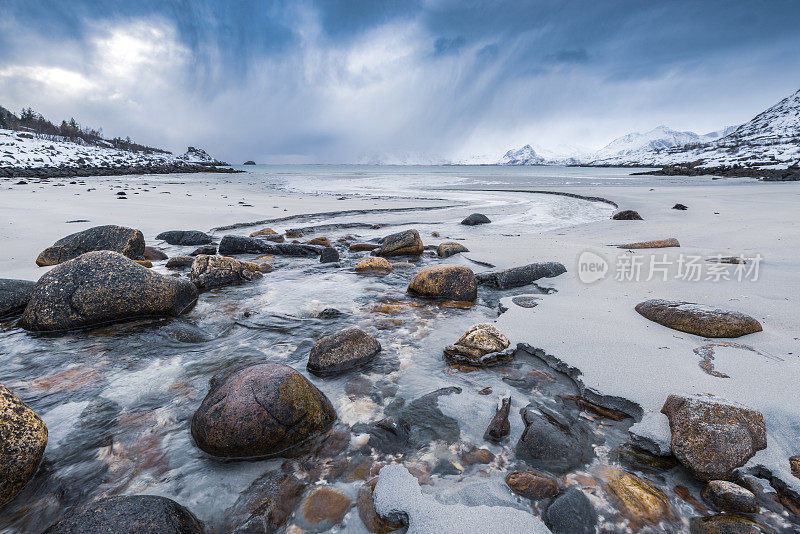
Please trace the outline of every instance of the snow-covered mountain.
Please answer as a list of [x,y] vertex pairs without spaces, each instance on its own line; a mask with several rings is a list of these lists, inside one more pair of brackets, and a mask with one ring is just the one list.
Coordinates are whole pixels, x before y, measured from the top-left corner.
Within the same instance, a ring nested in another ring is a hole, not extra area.
[[553,148],[547,148],[537,145],[531,145],[529,144],[517,149],[508,150],[498,164],[504,165],[570,165],[579,164],[589,159],[590,150],[578,145],[563,145]]

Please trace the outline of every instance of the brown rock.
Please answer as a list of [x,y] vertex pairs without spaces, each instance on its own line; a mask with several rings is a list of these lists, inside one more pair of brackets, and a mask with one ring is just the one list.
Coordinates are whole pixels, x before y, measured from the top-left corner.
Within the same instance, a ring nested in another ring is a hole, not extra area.
[[312,492],[306,499],[302,506],[303,517],[310,523],[315,526],[319,525],[324,522],[326,525],[331,527],[340,523],[350,507],[351,503],[350,499],[346,496],[338,492],[325,487],[320,487]]
[[532,470],[525,471],[514,471],[507,474],[505,480],[510,489],[515,493],[523,497],[533,500],[542,500],[554,496],[558,491],[558,485],[554,479],[542,473]]
[[168,258],[167,254],[157,248],[149,246],[145,246],[144,255],[144,259],[154,261],[167,260]]
[[276,231],[271,228],[267,227],[257,231],[252,232],[252,233],[248,236],[253,237],[272,235],[279,235]]
[[462,451],[459,457],[461,461],[464,465],[483,464],[488,464],[495,460],[495,455],[487,449],[483,448],[477,448],[473,446],[464,451]]
[[791,472],[796,478],[800,478],[800,456],[794,456],[789,458]]
[[194,263],[195,257],[191,256],[176,256],[171,258],[170,257],[165,266],[169,269],[182,269],[190,266]]
[[674,488],[675,493],[683,500],[692,506],[695,510],[695,511],[701,515],[708,515],[709,512],[707,507],[698,499],[692,494],[691,490],[685,486],[681,485],[676,485]]
[[48,440],[48,430],[41,418],[20,399],[0,383],[0,508],[12,499],[27,483],[34,475],[42,458]]
[[653,299],[638,304],[635,309],[640,314],[650,320],[669,328],[696,335],[706,337],[716,338],[720,337],[731,338],[762,331],[762,326],[756,319],[741,313],[693,303]]
[[304,233],[300,230],[294,229],[290,229],[285,232],[285,236],[290,239],[293,238],[299,238],[304,236]]
[[408,287],[408,292],[419,296],[464,301],[474,301],[477,297],[477,286],[474,274],[468,267],[454,265],[434,265],[420,270],[415,276]]
[[484,435],[484,439],[491,442],[500,443],[510,432],[510,424],[508,419],[510,410],[511,396],[500,397],[500,402],[495,414],[490,422]]
[[373,493],[377,480],[376,476],[362,485],[358,492],[357,499],[357,505],[360,518],[369,532],[383,534],[397,530],[403,527],[403,523],[391,521],[380,516],[376,513],[373,497]]
[[733,513],[728,513],[719,515],[707,517],[695,517],[690,520],[690,534],[765,534],[774,532],[774,530],[763,528],[760,524],[749,517]]
[[199,255],[194,260],[189,276],[191,281],[198,287],[206,289],[255,280],[262,277],[260,265],[253,263],[239,260],[226,256],[212,255]]
[[732,482],[717,480],[713,480],[704,488],[701,495],[705,500],[719,510],[725,512],[756,513],[760,510],[754,494],[748,490]]
[[40,266],[56,265],[77,257],[88,252],[104,250],[116,252],[132,259],[144,259],[145,247],[144,237],[141,231],[135,229],[113,225],[106,225],[92,228],[69,235],[57,241],[54,245],[41,252],[35,263]]
[[362,260],[355,266],[355,272],[365,274],[369,273],[378,274],[389,274],[392,270],[392,266],[386,258],[378,257],[370,257]]
[[560,395],[559,397],[566,401],[572,402],[581,409],[596,415],[602,418],[609,419],[616,421],[621,421],[630,417],[628,414],[598,405],[580,396],[566,395]]
[[629,520],[634,528],[640,528],[646,525],[654,525],[663,520],[672,520],[676,518],[675,514],[670,504],[669,499],[658,487],[632,474],[613,468],[604,468],[601,473],[607,491],[617,502],[618,508],[623,516]]
[[358,252],[359,251],[372,251],[380,247],[380,245],[367,243],[356,243],[350,245],[349,248],[350,251]]
[[412,229],[390,235],[383,238],[380,247],[374,250],[373,254],[379,256],[398,256],[405,255],[418,256],[422,254],[424,247],[420,236],[417,230]]
[[292,515],[306,488],[306,482],[302,481],[294,474],[275,469],[271,469],[253,481],[247,489],[240,494],[235,504],[225,512],[226,524],[224,531],[239,534],[258,532],[273,532],[278,530]]
[[377,340],[360,329],[353,327],[322,338],[315,343],[311,350],[307,365],[309,372],[324,376],[340,373],[368,363],[381,351],[381,345]]
[[467,252],[469,251],[465,246],[460,243],[454,242],[447,242],[440,244],[437,248],[437,253],[439,257],[446,258],[462,252]]
[[209,392],[194,415],[191,430],[196,443],[200,449],[215,456],[234,458],[249,458],[291,454],[300,445],[327,430],[336,419],[336,414],[328,398],[297,371],[285,365],[273,363],[262,363],[233,370],[211,379]]
[[317,237],[307,241],[307,244],[312,245],[317,245],[325,247],[330,247],[332,246],[328,238],[324,237],[320,236],[322,237]]
[[140,265],[147,268],[152,268],[153,266],[153,264],[148,260],[132,260],[134,261]]
[[500,363],[513,357],[513,353],[499,354],[510,346],[509,340],[491,324],[483,323],[472,326],[455,344],[445,348],[444,352],[447,357],[456,361],[482,366]]
[[680,247],[679,241],[675,238],[667,238],[667,239],[648,241],[631,243],[629,244],[618,245],[618,248],[625,249],[638,249],[661,248]]
[[765,422],[761,413],[747,408],[729,404],[711,397],[689,397],[670,394],[661,411],[668,417],[671,431],[671,447],[674,455],[697,478],[704,481],[713,480],[732,480],[733,470],[742,466],[760,450],[767,447]]

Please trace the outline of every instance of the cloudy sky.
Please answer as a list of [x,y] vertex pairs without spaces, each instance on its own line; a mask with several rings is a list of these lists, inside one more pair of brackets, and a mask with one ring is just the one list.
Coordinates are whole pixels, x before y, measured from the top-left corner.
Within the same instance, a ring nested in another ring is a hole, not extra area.
[[73,116],[81,123],[102,128],[107,136],[128,135],[140,142],[181,152],[191,143],[232,162],[362,162],[377,158],[393,161],[456,160],[478,155],[496,158],[508,149],[529,143],[552,147],[575,145],[597,148],[630,131],[644,131],[661,124],[702,133],[745,121],[800,87],[800,0],[718,1],[521,1],[471,2],[463,0],[177,1],[0,0],[0,104],[16,112],[29,105],[55,122]]

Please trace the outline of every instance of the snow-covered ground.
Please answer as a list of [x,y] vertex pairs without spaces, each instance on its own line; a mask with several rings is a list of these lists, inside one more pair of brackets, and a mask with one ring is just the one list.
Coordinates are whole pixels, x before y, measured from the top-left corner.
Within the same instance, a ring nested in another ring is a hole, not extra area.
[[190,147],[186,153],[179,155],[162,152],[135,152],[106,147],[78,143],[62,138],[51,136],[41,136],[31,133],[4,129],[0,129],[0,167],[28,168],[47,167],[130,167],[177,164],[220,164],[203,150]]

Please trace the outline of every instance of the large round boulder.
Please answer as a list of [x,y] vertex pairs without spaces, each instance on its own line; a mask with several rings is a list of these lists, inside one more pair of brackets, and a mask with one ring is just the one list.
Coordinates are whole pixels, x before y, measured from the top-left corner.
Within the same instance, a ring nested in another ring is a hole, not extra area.
[[465,266],[451,265],[435,265],[421,269],[415,276],[408,287],[408,292],[419,296],[464,301],[474,301],[477,297],[477,285],[475,276],[472,270]]
[[104,250],[116,252],[132,259],[139,260],[145,259],[145,242],[142,232],[138,230],[121,226],[111,225],[104,225],[95,227],[69,235],[57,241],[50,247],[41,252],[36,261],[36,265],[43,266],[56,265],[77,257],[87,252]]
[[214,255],[199,255],[194,259],[189,276],[191,281],[199,288],[209,289],[237,283],[248,282],[263,276],[258,265],[251,262],[241,261],[230,257]]
[[88,534],[111,533],[161,534],[201,534],[204,526],[188,509],[168,498],[154,495],[135,495],[133,496],[113,496],[100,499],[80,508],[47,529],[43,534]]
[[12,499],[27,483],[34,475],[42,458],[48,438],[48,430],[42,419],[20,399],[0,383],[0,507]]
[[373,254],[377,256],[398,256],[405,255],[418,256],[422,254],[424,246],[418,231],[413,229],[392,234],[384,237],[379,248],[374,250]]
[[173,230],[163,232],[157,235],[155,239],[163,240],[172,245],[195,246],[209,244],[213,242],[213,238],[204,232],[193,230]]
[[192,421],[191,432],[199,448],[211,455],[230,458],[251,458],[290,454],[301,444],[327,430],[336,419],[336,412],[326,396],[297,371],[288,366],[275,363],[262,363],[232,370],[211,380],[209,392],[194,415]]
[[41,277],[35,287],[19,323],[23,328],[34,331],[56,331],[147,316],[178,316],[190,307],[197,298],[196,286],[187,280],[162,275],[154,272],[115,252],[98,251],[88,253],[59,265]]
[[28,302],[36,284],[35,282],[26,280],[8,279],[0,279],[0,318],[19,312],[24,309]]
[[486,215],[478,213],[473,213],[461,221],[461,225],[467,225],[471,226],[490,223],[490,219]]
[[759,506],[755,495],[750,491],[735,483],[721,480],[713,480],[704,488],[701,494],[704,500],[712,505],[717,509],[724,512],[755,513],[759,512]]
[[322,338],[312,347],[307,364],[309,372],[322,376],[340,373],[365,364],[372,360],[381,350],[381,345],[377,340],[359,328],[353,327]]
[[754,318],[736,311],[729,311],[710,306],[686,302],[652,299],[639,304],[634,308],[639,314],[650,320],[669,328],[704,337],[717,338],[721,337],[728,338],[738,337],[763,330],[761,324]]
[[470,251],[462,244],[457,242],[446,242],[440,244],[437,248],[437,254],[439,257],[446,258],[462,252],[466,252]]

